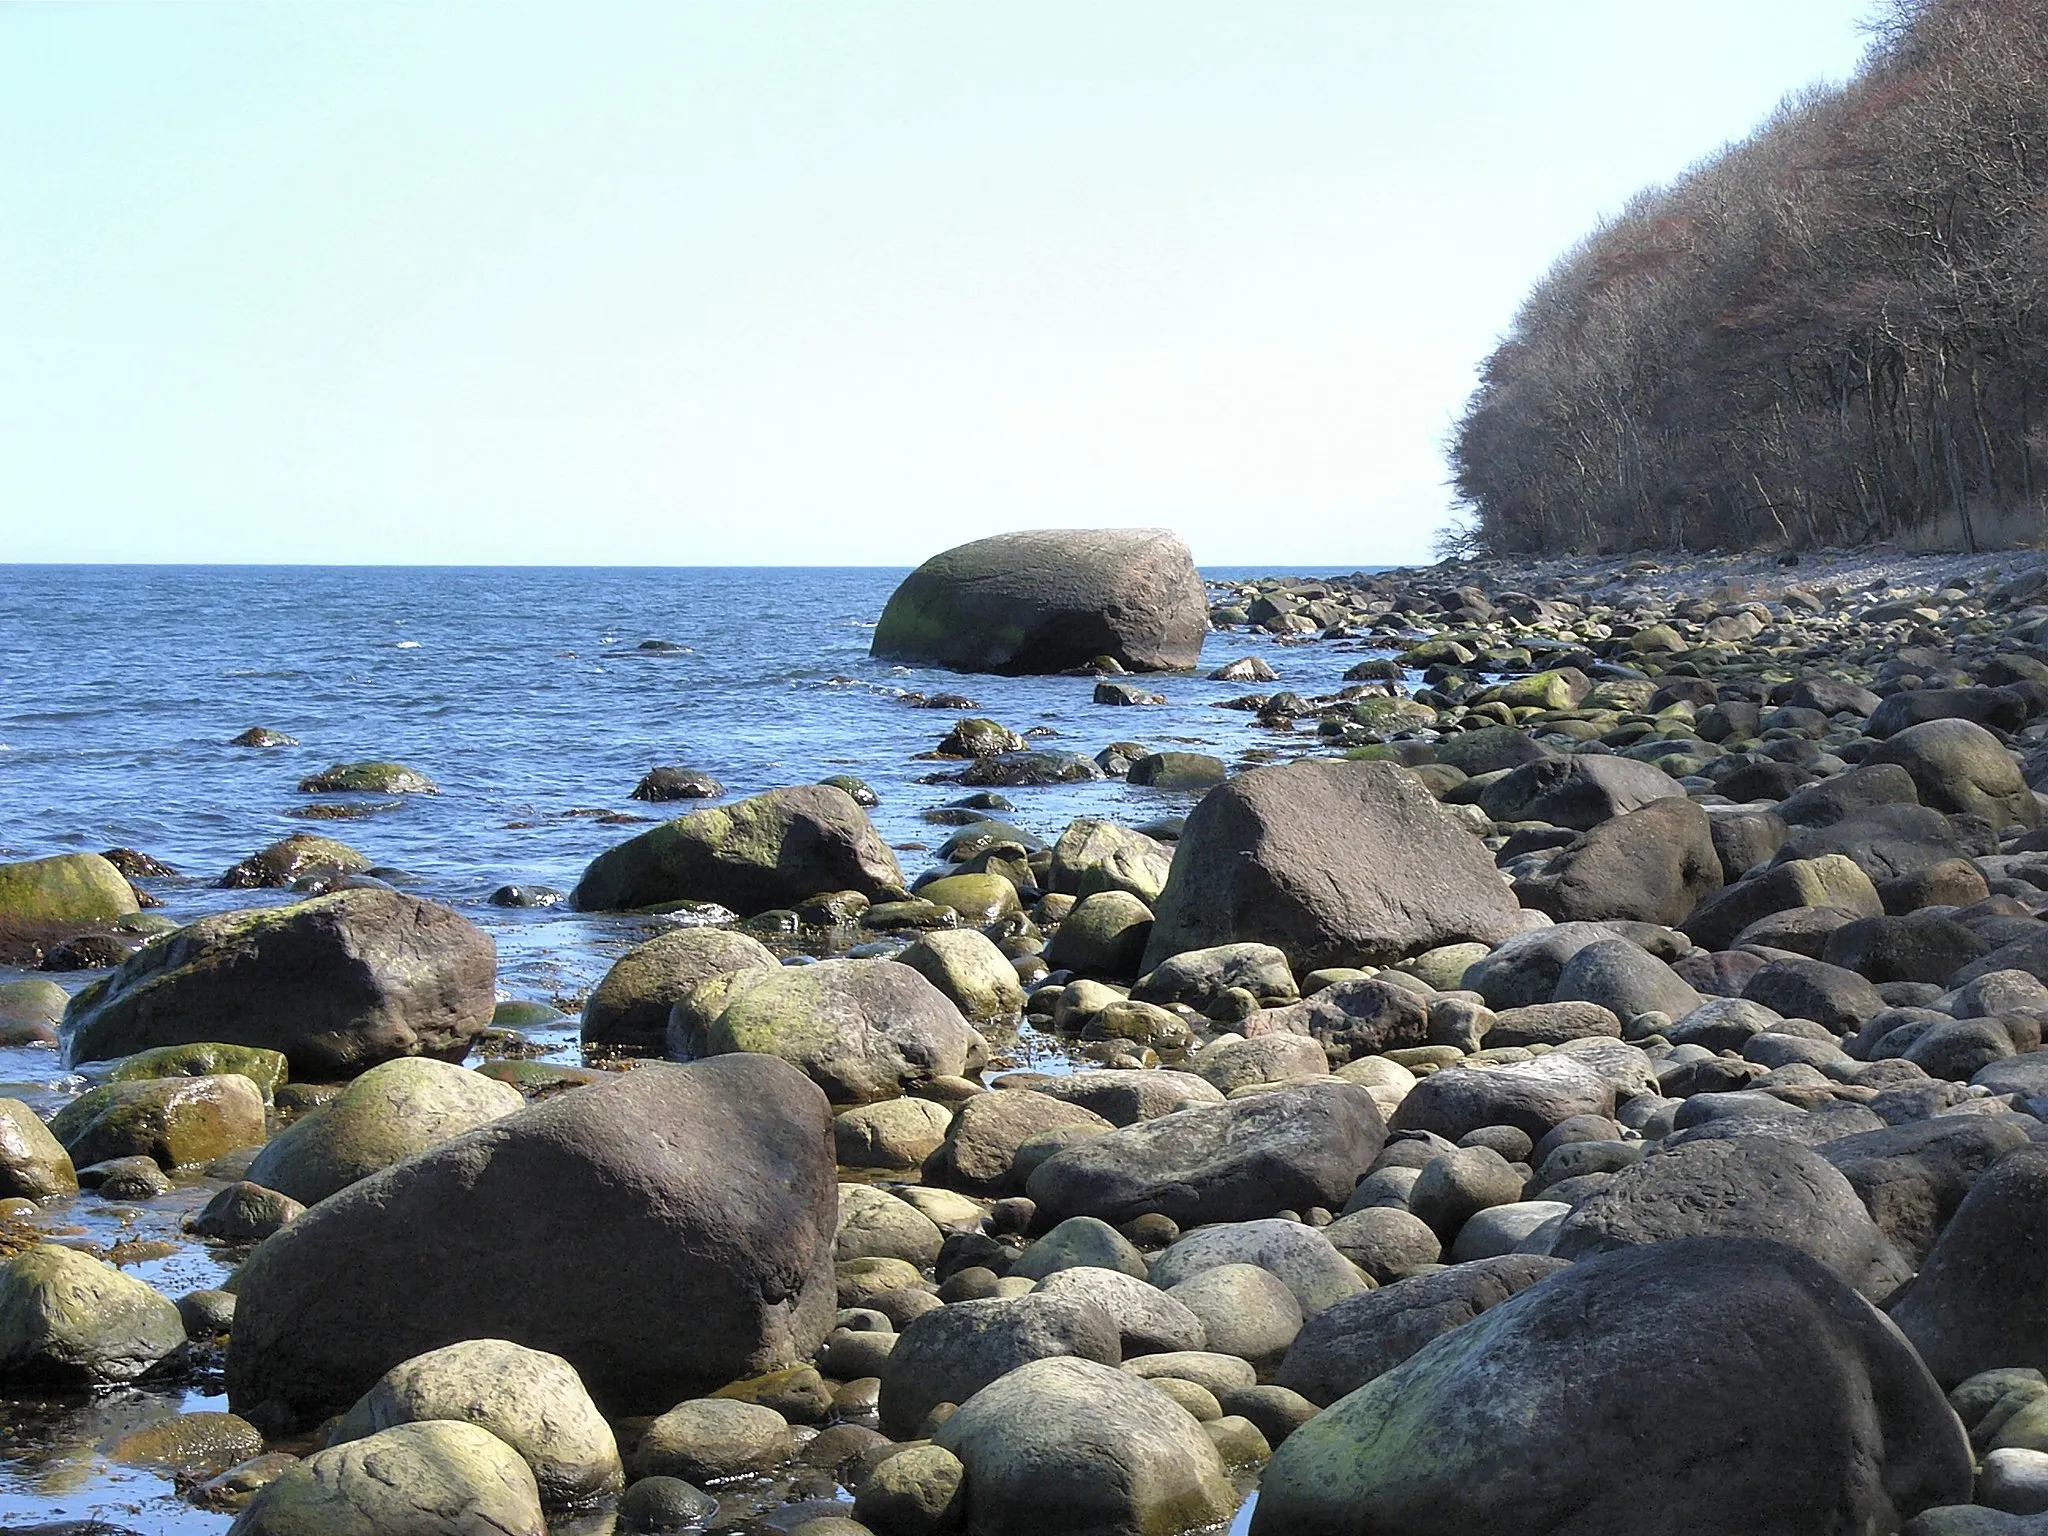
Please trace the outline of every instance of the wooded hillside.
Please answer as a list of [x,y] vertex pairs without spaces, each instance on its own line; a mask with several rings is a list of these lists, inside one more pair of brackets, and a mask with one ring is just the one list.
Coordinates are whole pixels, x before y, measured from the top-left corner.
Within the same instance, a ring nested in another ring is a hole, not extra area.
[[2042,478],[2048,456],[2048,0],[1901,0],[1882,13],[1865,66],[1849,84],[1789,99],[1766,124],[1663,189],[1649,191],[1565,256],[1534,290],[1483,371],[1451,449],[1455,483],[1472,520],[1452,541],[1496,551],[1828,544],[1897,537],[1981,546],[2048,535]]

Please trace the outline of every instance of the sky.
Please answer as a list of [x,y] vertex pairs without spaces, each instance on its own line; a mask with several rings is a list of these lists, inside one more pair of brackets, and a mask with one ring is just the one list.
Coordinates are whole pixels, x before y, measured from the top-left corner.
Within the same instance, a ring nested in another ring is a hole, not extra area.
[[1442,450],[1483,360],[1540,274],[1603,216],[1754,126],[1787,91],[1854,70],[1870,0],[1404,0],[762,0],[191,4],[0,4],[0,561],[906,565],[968,538],[1024,527],[1169,525],[1205,564],[1291,568],[1421,561],[1453,509]]

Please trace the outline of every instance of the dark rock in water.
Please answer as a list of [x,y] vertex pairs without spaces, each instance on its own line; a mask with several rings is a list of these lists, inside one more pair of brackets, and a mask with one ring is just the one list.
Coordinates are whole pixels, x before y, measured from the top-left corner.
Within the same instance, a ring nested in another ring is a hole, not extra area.
[[[1689,1239],[1591,1259],[1562,1270],[1456,1329],[1294,1431],[1265,1470],[1251,1536],[1472,1536],[1473,1532],[1550,1531],[1666,1536],[1739,1531],[1748,1536],[1855,1536],[1891,1530],[1922,1508],[1967,1500],[1973,1483],[1970,1445],[1938,1387],[1878,1313],[1820,1265],[1784,1244],[1742,1239]],[[1685,1404],[1682,1414],[1644,1413],[1650,1401]]]
[[810,1357],[833,1323],[837,1190],[826,1099],[787,1065],[754,1055],[682,1067],[659,1063],[545,1101],[392,1167],[320,1203],[264,1243],[243,1269],[226,1373],[234,1409],[275,1433],[307,1427],[349,1406],[389,1368],[439,1346],[476,1337],[501,1338],[566,1357],[606,1416],[661,1413],[682,1399]]
[[1397,1367],[1439,1336],[1465,1324],[1565,1266],[1564,1260],[1532,1255],[1509,1255],[1468,1263],[1347,1298],[1309,1318],[1282,1361],[1274,1380],[1325,1407]]
[[232,867],[216,883],[222,889],[286,888],[309,876],[334,876],[366,872],[374,866],[371,859],[340,841],[307,833],[297,833],[268,846]]
[[1892,1300],[1887,1310],[1938,1380],[1948,1386],[1985,1370],[2016,1366],[2048,1367],[2048,1149],[2029,1145],[2008,1152],[1977,1178],[1916,1275]]
[[103,851],[102,856],[124,876],[130,879],[175,877],[177,871],[150,856],[129,848],[114,848]]
[[383,761],[337,764],[302,780],[297,787],[301,793],[357,792],[385,794],[439,794],[439,787],[424,774],[399,763]]
[[230,745],[247,748],[267,748],[299,745],[297,740],[283,733],[258,726],[250,728],[231,740]]
[[708,774],[692,769],[675,766],[655,767],[644,775],[630,794],[629,799],[647,802],[661,802],[691,799],[714,799],[725,794],[725,786]]
[[1618,1173],[1578,1204],[1557,1234],[1551,1250],[1559,1258],[1576,1260],[1599,1253],[1696,1236],[1767,1236],[1804,1250],[1865,1296],[1882,1302],[1908,1275],[1911,1267],[1877,1228],[1846,1178],[1816,1151],[1758,1136],[1692,1142],[1661,1151]]
[[221,1189],[198,1214],[188,1220],[185,1227],[196,1236],[227,1242],[259,1242],[303,1214],[306,1206],[288,1196],[244,1179]]
[[1003,754],[977,760],[959,776],[960,784],[993,787],[1032,787],[1088,781],[1105,777],[1102,769],[1089,758],[1078,754],[1047,751],[1028,751]]
[[1285,1209],[1340,1208],[1385,1142],[1385,1126],[1369,1093],[1354,1084],[1332,1080],[1264,1093],[1218,1105],[1200,1105],[1134,1124],[1068,1147],[1037,1167],[1027,1181],[1027,1191],[1045,1218],[1092,1214],[1115,1224],[1155,1212],[1187,1227],[1207,1222],[1255,1220]]
[[[1278,675],[1268,662],[1257,656],[1245,656],[1232,661],[1208,674],[1209,680],[1231,682],[1270,682],[1278,680]],[[1346,680],[1362,680],[1353,678],[1347,673]]]
[[110,933],[78,935],[55,945],[46,952],[38,968],[47,972],[58,972],[116,967],[142,948],[142,936]]
[[1059,673],[1107,656],[1129,671],[1183,670],[1196,664],[1207,627],[1206,589],[1185,545],[1166,530],[1045,530],[1001,535],[956,547],[923,563],[893,593],[875,630],[871,654],[883,659],[1002,674]]
[[819,782],[828,787],[839,789],[863,809],[871,809],[880,805],[880,795],[865,781],[851,774],[834,774],[823,779]]
[[494,1000],[495,949],[491,939],[452,910],[398,893],[376,889],[340,893],[285,907],[217,914],[152,944],[72,999],[61,1027],[69,1061],[109,1059],[167,1044],[221,1042],[282,1050],[294,1074],[315,1079],[352,1074],[395,1056],[418,1054],[459,1060],[490,1019]]
[[1096,683],[1091,701],[1101,705],[1122,706],[1155,706],[1167,703],[1165,696],[1139,687],[1133,684],[1104,680]]
[[487,899],[490,905],[506,908],[527,909],[554,908],[568,901],[567,894],[555,888],[537,885],[506,885],[495,889]]
[[325,802],[286,808],[282,814],[295,819],[322,821],[342,821],[367,819],[403,808],[403,802],[392,800],[381,800],[341,804]]
[[1128,774],[1129,782],[1135,785],[1170,790],[1208,789],[1223,782],[1228,773],[1223,760],[1204,754],[1181,751],[1167,751],[1143,756],[1131,765]]
[[851,890],[885,899],[901,894],[903,879],[894,856],[858,805],[842,791],[822,785],[801,785],[752,796],[719,809],[697,811],[664,823],[600,855],[588,867],[572,895],[573,905],[584,911],[644,908],[681,900],[715,902],[747,915],[795,904],[821,891]]
[[959,719],[950,731],[938,744],[935,750],[938,756],[968,759],[978,759],[1027,750],[1023,737],[995,720],[975,717]]
[[1454,821],[1412,774],[1390,763],[1317,760],[1245,772],[1209,793],[1189,816],[1160,899],[1142,969],[1149,971],[1179,952],[1240,941],[1277,946],[1303,972],[1320,967],[1381,964],[1440,945],[1471,940],[1495,944],[1521,929],[1523,916],[1482,843]]

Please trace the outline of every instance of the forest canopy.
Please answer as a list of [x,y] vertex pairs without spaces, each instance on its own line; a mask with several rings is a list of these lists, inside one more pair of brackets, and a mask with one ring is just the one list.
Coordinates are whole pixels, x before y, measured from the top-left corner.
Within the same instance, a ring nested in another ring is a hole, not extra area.
[[1449,542],[1496,553],[1843,544],[1890,538],[1978,547],[2039,539],[2048,529],[2042,478],[2048,454],[2048,0],[1894,0],[1873,23],[1873,46],[1852,81],[1789,98],[1766,123],[1663,188],[1645,192],[1561,259],[1530,294],[1482,374],[1450,447],[1454,483],[1471,519]]

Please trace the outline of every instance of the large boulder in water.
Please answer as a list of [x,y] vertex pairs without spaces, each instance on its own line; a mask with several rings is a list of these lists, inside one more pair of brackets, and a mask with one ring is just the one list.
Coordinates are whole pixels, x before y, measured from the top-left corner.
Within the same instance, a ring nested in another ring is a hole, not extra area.
[[806,1073],[836,1104],[859,1104],[895,1097],[936,1077],[959,1077],[976,1070],[986,1062],[986,1042],[945,995],[914,968],[892,960],[826,960],[813,965],[754,969],[734,975],[722,1008],[687,1054],[693,1058],[752,1052],[778,1057]]
[[1455,821],[1412,774],[1391,762],[1317,760],[1248,771],[1208,794],[1189,816],[1160,899],[1141,970],[1150,972],[1178,953],[1234,943],[1266,943],[1284,951],[1299,973],[1323,967],[1379,965],[1438,946],[1465,941],[1497,943],[1522,929],[1522,913],[1482,842]]
[[307,1427],[348,1407],[394,1365],[457,1340],[494,1336],[564,1357],[608,1416],[657,1414],[684,1398],[808,1358],[834,1319],[837,1188],[827,1101],[799,1072],[762,1056],[736,1056],[686,1067],[659,1063],[536,1104],[348,1187],[265,1240],[243,1269],[226,1374],[235,1411],[277,1431]]
[[1031,1172],[1026,1188],[1044,1218],[1091,1215],[1117,1224],[1145,1214],[1162,1213],[1182,1225],[1256,1220],[1282,1211],[1341,1207],[1385,1144],[1385,1125],[1368,1090],[1334,1078],[1213,1105],[1191,1107],[1094,1137],[1058,1152]]
[[1668,1536],[1741,1531],[1747,1536],[1856,1536],[1891,1531],[1922,1508],[1969,1500],[1973,1465],[1964,1431],[1925,1367],[1877,1311],[1806,1254],[1762,1239],[1687,1239],[1592,1258],[1561,1271],[1449,1333],[1293,1432],[1265,1470],[1250,1536],[1469,1536],[1472,1532],[1541,1531]]
[[1129,671],[1181,670],[1195,666],[1207,629],[1207,591],[1185,544],[1167,529],[1032,530],[982,539],[942,552],[913,571],[891,595],[876,629],[870,653],[885,660],[1011,675],[1062,672],[1108,656]]
[[856,801],[836,786],[813,784],[778,789],[721,807],[698,810],[659,825],[603,853],[589,865],[572,894],[573,905],[584,911],[636,909],[683,901],[713,902],[747,915],[795,904],[819,892],[853,890],[872,898],[896,896],[904,882],[895,857]]
[[382,888],[365,887],[282,907],[224,913],[202,919],[138,952],[108,978],[74,996],[61,1027],[68,1061],[111,1059],[164,1045],[218,1042],[274,1049],[286,1054],[294,1077],[317,1079],[354,1074],[385,1060],[414,1054],[458,1061],[490,1021],[495,1005],[495,945],[487,935],[449,908]]

